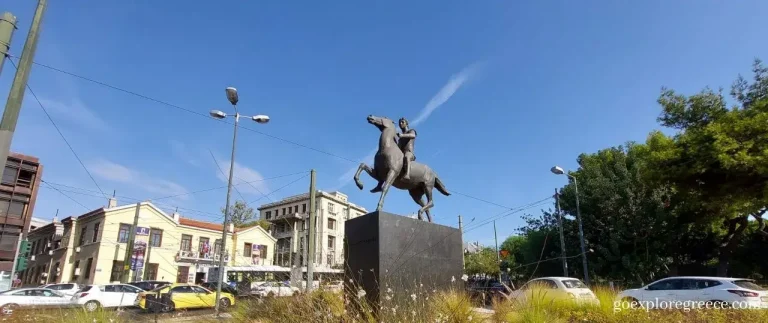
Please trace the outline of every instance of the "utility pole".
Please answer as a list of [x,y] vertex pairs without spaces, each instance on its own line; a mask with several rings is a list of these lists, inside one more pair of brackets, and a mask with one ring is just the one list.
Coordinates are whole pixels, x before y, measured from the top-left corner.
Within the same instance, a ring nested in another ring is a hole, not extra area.
[[463,231],[463,226],[462,217],[463,216],[459,215],[458,216],[459,229],[461,233],[462,247],[462,268],[464,271],[465,267],[465,253],[463,249],[464,248]]
[[16,25],[17,19],[12,13],[8,12],[4,12],[0,20],[0,76],[2,71],[3,65],[5,60],[9,55],[12,37],[14,32],[17,28]]
[[312,168],[310,177],[309,208],[309,232],[308,251],[309,257],[307,269],[307,281],[306,292],[310,293],[313,287],[314,275],[314,263],[316,259],[315,249],[316,245],[315,241],[316,221],[316,178],[316,172]]
[[131,271],[130,268],[131,268],[130,264],[132,256],[133,251],[133,247],[135,239],[136,229],[138,225],[139,218],[141,205],[141,202],[136,203],[136,209],[133,224],[129,233],[129,238],[126,247],[123,270],[121,277],[121,283],[128,283]]
[[[497,264],[499,267],[500,268],[501,263],[499,251],[497,236],[496,227],[496,223],[494,219],[493,223],[494,227],[494,232],[495,246],[496,250]],[[499,269],[498,279],[500,283],[501,281],[501,271]]]
[[564,237],[562,214],[560,209],[559,198],[559,193],[557,189],[555,189],[555,193],[554,197],[556,202],[556,210],[558,222],[559,229],[559,233],[561,248],[561,254],[562,262],[564,277],[568,277],[568,271],[566,257],[566,253]]
[[7,159],[11,145],[13,134],[16,128],[21,107],[38,41],[41,25],[47,4],[47,0],[38,0],[38,4],[33,19],[31,27],[29,31],[10,91],[0,125],[0,159],[4,164]]

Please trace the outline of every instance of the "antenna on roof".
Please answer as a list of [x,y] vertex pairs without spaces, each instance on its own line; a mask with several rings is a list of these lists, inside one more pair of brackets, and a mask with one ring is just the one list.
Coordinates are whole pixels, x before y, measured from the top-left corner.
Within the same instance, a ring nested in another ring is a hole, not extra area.
[[113,194],[112,197],[114,198],[116,195],[116,190],[113,190]]

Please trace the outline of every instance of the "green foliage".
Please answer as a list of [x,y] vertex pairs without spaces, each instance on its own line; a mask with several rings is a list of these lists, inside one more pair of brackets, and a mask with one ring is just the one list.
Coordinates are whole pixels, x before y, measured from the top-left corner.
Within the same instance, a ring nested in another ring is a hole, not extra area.
[[264,230],[269,230],[272,224],[268,221],[263,219],[259,219],[243,223],[239,225],[236,226],[240,228],[244,228],[251,227],[257,225],[261,226]]
[[[230,223],[233,223],[236,227],[240,227],[247,223],[253,219],[255,214],[254,209],[249,206],[243,201],[236,201],[230,208]],[[226,213],[226,208],[222,207],[221,209],[221,213],[224,214]]]
[[490,275],[488,276],[498,275],[500,268],[494,248],[484,248],[476,253],[470,253],[465,256],[465,273],[469,275]]

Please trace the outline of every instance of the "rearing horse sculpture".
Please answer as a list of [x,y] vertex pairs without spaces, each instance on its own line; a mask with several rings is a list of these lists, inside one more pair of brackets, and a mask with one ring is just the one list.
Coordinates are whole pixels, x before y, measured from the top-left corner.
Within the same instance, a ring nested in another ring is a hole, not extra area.
[[[362,162],[354,176],[355,183],[361,191],[364,187],[359,178],[362,170],[378,181],[377,187],[371,190],[372,193],[381,192],[380,198],[377,207],[377,211],[381,211],[386,196],[390,187],[393,186],[399,189],[407,190],[415,202],[421,206],[418,212],[418,219],[423,220],[422,214],[426,212],[429,223],[433,221],[429,209],[434,206],[432,192],[433,188],[437,188],[439,192],[446,196],[451,195],[432,169],[427,165],[414,161],[411,165],[410,178],[406,180],[402,179],[401,172],[403,168],[404,155],[397,144],[395,123],[387,117],[367,116],[367,122],[377,127],[381,132],[379,140],[378,150],[375,156],[373,168]],[[426,204],[422,199],[423,194],[427,196]]]

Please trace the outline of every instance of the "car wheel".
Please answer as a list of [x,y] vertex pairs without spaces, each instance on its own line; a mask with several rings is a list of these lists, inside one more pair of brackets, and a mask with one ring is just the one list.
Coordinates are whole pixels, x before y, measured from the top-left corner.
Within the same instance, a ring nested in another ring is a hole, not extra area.
[[175,310],[175,306],[174,302],[170,301],[167,305],[164,305],[161,309],[162,312],[171,312]]
[[225,310],[232,304],[228,298],[221,298],[219,302],[219,308]]
[[4,306],[3,306],[1,310],[3,315],[9,315],[13,313],[13,311],[19,308],[19,305],[15,304],[11,303],[13,304],[7,304]]
[[298,291],[294,291],[292,295],[294,296],[294,297],[299,295],[299,292]]
[[89,301],[84,304],[84,309],[89,312],[93,312],[97,310],[101,307],[101,304],[97,301],[91,300],[93,301]]
[[275,296],[276,295],[272,292],[269,292],[267,295],[267,297],[271,297],[270,298]]

